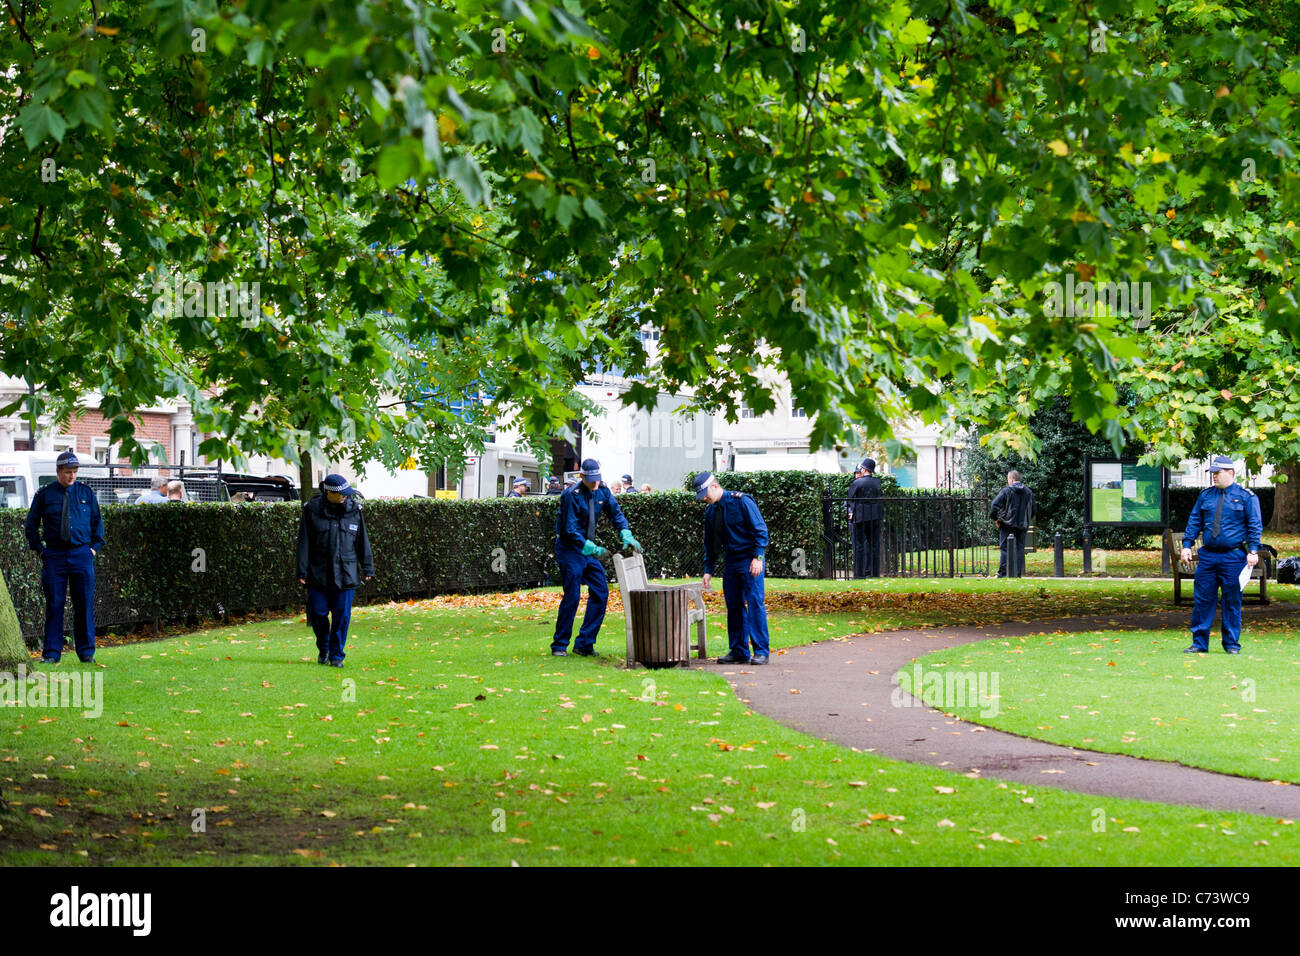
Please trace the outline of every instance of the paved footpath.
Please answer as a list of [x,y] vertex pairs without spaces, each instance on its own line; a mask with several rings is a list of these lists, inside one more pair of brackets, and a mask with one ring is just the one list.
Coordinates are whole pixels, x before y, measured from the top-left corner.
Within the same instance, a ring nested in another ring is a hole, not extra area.
[[[722,671],[741,700],[760,713],[810,735],[893,758],[938,766],[956,772],[1051,786],[1079,792],[1289,818],[1300,816],[1300,787],[1232,776],[1169,762],[1102,753],[1051,744],[958,720],[922,704],[891,682],[891,676],[917,658],[940,649],[976,641],[1058,631],[1151,630],[1187,625],[1189,610],[1052,619],[983,627],[931,628],[865,634],[788,649],[762,667],[709,666]],[[1251,617],[1300,620],[1300,606],[1274,606],[1246,606],[1243,657],[1250,655],[1248,622]],[[1211,632],[1211,653],[1222,653],[1216,627]],[[891,695],[919,706],[892,706]]]

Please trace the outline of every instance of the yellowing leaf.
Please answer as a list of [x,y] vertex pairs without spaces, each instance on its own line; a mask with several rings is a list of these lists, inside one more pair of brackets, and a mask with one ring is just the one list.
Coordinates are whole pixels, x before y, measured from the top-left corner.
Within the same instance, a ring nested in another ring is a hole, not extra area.
[[1063,157],[1069,154],[1069,147],[1064,141],[1057,139],[1047,143],[1047,148],[1056,155]]

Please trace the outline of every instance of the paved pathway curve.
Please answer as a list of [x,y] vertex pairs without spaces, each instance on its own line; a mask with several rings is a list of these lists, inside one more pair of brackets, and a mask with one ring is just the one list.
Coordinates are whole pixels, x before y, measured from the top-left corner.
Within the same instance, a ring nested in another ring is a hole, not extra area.
[[[1150,630],[1186,625],[1189,611],[1062,618],[982,627],[930,628],[882,632],[788,649],[761,667],[708,665],[723,672],[742,702],[781,723],[814,736],[894,758],[939,766],[958,773],[968,773],[1089,793],[1289,818],[1300,816],[1300,787],[1227,775],[1170,762],[1096,752],[1047,743],[959,720],[923,705],[891,683],[891,676],[915,658],[943,648],[981,640],[1057,631]],[[1300,618],[1300,606],[1245,607],[1245,617]],[[918,706],[891,706],[894,692]],[[1212,630],[1212,653],[1222,653]],[[1248,630],[1242,654],[1249,655]]]

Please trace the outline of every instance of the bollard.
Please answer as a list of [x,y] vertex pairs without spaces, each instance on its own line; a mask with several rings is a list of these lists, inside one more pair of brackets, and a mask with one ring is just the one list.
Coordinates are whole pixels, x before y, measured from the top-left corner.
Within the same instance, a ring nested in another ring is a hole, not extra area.
[[1164,544],[1163,538],[1161,544],[1161,576],[1170,576],[1172,573],[1169,550]]
[[1059,578],[1064,576],[1064,566],[1063,539],[1061,533],[1057,532],[1054,536],[1054,576]]
[[1083,574],[1092,574],[1092,562],[1091,543],[1090,528],[1085,526],[1083,532]]

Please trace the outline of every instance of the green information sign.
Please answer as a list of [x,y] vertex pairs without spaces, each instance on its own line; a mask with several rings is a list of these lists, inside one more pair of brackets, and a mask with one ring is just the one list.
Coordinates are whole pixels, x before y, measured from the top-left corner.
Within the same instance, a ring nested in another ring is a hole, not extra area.
[[1091,461],[1087,462],[1088,521],[1095,524],[1142,525],[1160,526],[1166,524],[1165,501],[1165,476],[1163,467],[1116,461]]

